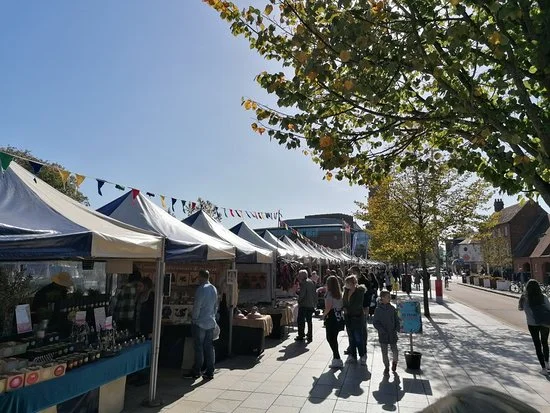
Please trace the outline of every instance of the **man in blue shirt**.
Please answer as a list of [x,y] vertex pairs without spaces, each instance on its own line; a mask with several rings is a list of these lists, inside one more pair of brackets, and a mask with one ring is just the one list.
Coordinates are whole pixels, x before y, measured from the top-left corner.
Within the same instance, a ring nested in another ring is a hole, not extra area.
[[201,371],[204,361],[206,362],[206,370],[202,377],[206,380],[213,380],[214,371],[215,355],[213,341],[216,322],[216,315],[218,307],[218,302],[217,289],[209,281],[209,272],[202,269],[199,273],[199,286],[196,291],[193,307],[192,318],[192,329],[193,333],[195,357],[193,369],[187,377],[196,379],[201,376]]

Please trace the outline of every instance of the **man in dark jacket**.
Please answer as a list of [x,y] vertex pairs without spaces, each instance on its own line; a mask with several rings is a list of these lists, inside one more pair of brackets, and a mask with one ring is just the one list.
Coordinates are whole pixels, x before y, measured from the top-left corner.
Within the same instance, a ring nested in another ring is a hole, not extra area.
[[313,339],[313,327],[312,318],[317,302],[317,296],[315,284],[313,282],[308,276],[307,270],[300,270],[298,274],[298,280],[300,284],[300,289],[298,299],[298,315],[297,319],[298,329],[298,336],[294,339],[297,341],[303,341],[305,338],[305,325],[307,321],[308,328],[307,339],[310,343]]

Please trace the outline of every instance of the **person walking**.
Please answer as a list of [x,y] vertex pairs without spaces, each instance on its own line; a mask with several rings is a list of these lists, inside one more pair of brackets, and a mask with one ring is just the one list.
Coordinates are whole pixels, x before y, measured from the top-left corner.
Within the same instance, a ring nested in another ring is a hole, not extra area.
[[410,273],[407,272],[403,275],[402,280],[402,289],[408,296],[409,298],[412,291],[412,278]]
[[192,329],[193,335],[195,356],[193,368],[189,374],[183,377],[196,379],[201,376],[203,363],[206,363],[206,369],[202,377],[206,380],[212,380],[214,375],[215,353],[213,342],[216,323],[216,316],[218,305],[217,288],[209,282],[210,273],[203,269],[199,273],[199,286],[196,290],[192,314]]
[[330,276],[327,280],[326,284],[325,305],[323,316],[325,324],[326,338],[330,346],[333,353],[333,359],[330,368],[343,368],[343,363],[340,356],[338,344],[338,333],[343,330],[344,320],[342,310],[343,303],[342,300],[342,292],[336,276]]
[[417,270],[415,270],[414,278],[414,282],[416,291],[420,291],[421,275],[419,271]]
[[313,328],[312,317],[317,305],[317,296],[315,284],[313,282],[308,276],[307,270],[299,270],[298,276],[298,280],[300,284],[300,289],[298,299],[298,315],[297,319],[298,329],[298,336],[294,339],[297,341],[302,341],[306,338],[305,329],[306,322],[308,327],[307,339],[309,342],[313,341]]
[[115,297],[113,305],[113,318],[116,323],[117,330],[123,330],[127,329],[130,333],[134,333],[135,329],[135,314],[137,295],[137,284],[141,279],[141,273],[137,270],[134,269],[133,273],[129,275],[127,284],[120,288]]
[[550,320],[547,319],[550,314],[550,303],[548,299],[542,292],[538,281],[532,279],[528,281],[525,289],[525,293],[519,298],[518,309],[525,312],[528,329],[531,335],[538,359],[541,366],[541,374],[546,375],[550,374],[549,353],[549,344],[548,344]]
[[364,333],[366,324],[363,309],[363,305],[364,295],[366,291],[366,287],[362,285],[358,285],[358,281],[355,275],[349,275],[345,281],[345,291],[343,299],[343,307],[345,310],[345,318],[350,347],[348,350],[348,357],[347,362],[356,362],[358,353],[362,365],[366,365],[367,358],[365,341],[366,337]]
[[389,292],[385,291],[380,294],[380,302],[375,311],[373,322],[373,325],[378,332],[379,338],[379,342],[381,346],[383,361],[385,367],[384,374],[389,375],[389,366],[388,347],[391,347],[392,354],[393,358],[392,363],[392,371],[396,372],[398,360],[398,350],[397,345],[398,337],[397,333],[399,332],[400,326],[399,320],[396,309],[390,302],[391,298]]

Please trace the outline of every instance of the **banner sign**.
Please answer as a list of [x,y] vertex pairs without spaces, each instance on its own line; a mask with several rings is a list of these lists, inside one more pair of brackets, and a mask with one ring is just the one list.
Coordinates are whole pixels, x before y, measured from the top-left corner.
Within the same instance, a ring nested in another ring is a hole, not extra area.
[[400,319],[401,323],[401,333],[422,333],[422,319],[420,302],[416,301],[402,301],[397,304],[398,315]]

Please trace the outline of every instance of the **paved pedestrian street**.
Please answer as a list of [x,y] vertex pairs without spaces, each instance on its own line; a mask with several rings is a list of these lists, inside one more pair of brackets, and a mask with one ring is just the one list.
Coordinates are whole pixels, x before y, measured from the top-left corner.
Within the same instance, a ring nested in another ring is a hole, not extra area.
[[[257,360],[251,357],[234,357],[219,364],[215,379],[209,382],[185,380],[180,377],[179,371],[162,371],[159,380],[159,392],[166,404],[155,411],[173,413],[216,412],[265,413],[394,412],[405,413],[416,412],[453,390],[472,385],[482,385],[505,392],[530,404],[541,412],[550,412],[550,381],[539,373],[539,368],[530,337],[526,331],[515,329],[464,305],[447,300],[442,306],[431,301],[432,320],[423,318],[423,334],[414,336],[415,350],[423,352],[421,372],[407,372],[403,354],[409,344],[408,335],[400,335],[400,358],[397,374],[384,377],[381,353],[374,328],[369,325],[368,353],[368,369],[358,364],[346,365],[342,371],[327,368],[332,358],[321,320],[315,320],[314,342],[308,344],[294,341],[295,331],[283,342],[269,340],[264,355]],[[147,387],[129,389],[127,393],[126,412],[150,412],[156,410],[139,407],[138,402],[146,396]],[[347,346],[347,336],[341,332],[340,347],[342,354]]]

